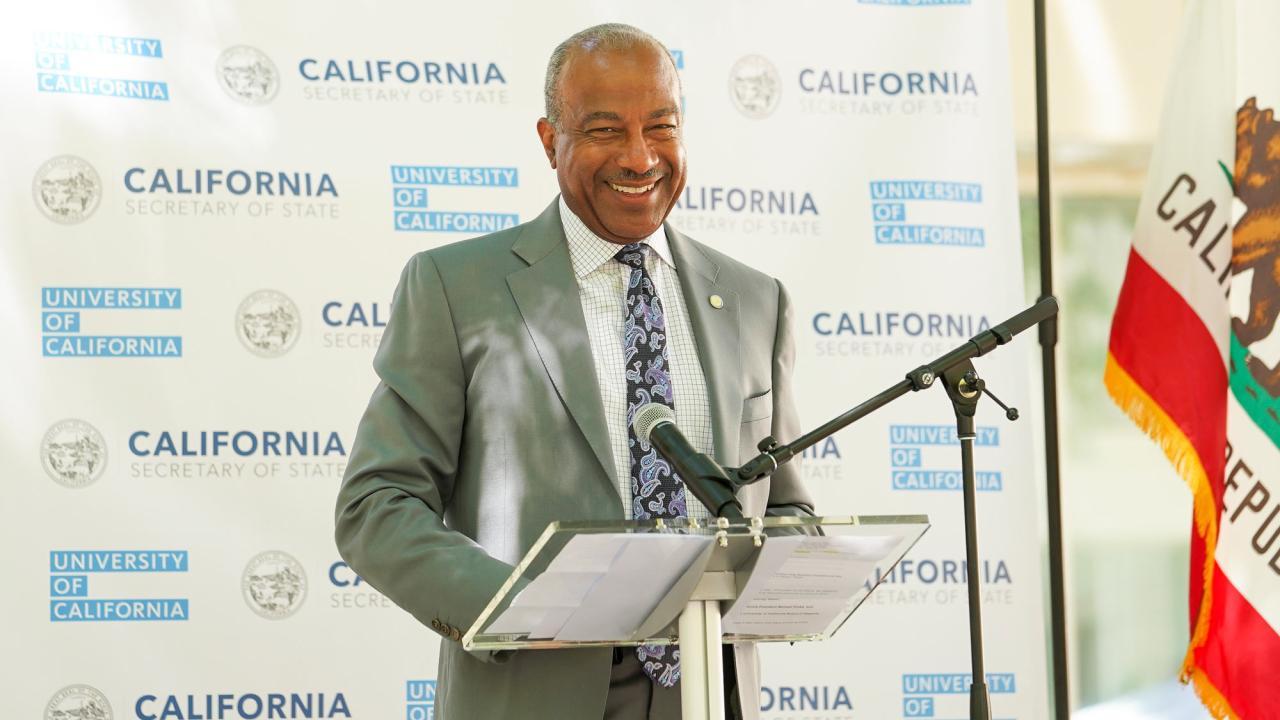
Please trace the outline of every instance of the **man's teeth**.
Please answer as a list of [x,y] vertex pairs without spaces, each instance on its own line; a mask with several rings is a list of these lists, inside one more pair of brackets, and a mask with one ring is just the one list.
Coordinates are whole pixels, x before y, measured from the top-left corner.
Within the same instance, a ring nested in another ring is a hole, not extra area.
[[629,194],[641,194],[646,192],[653,188],[656,183],[652,183],[646,186],[636,188],[623,186],[610,183],[610,186],[617,191]]

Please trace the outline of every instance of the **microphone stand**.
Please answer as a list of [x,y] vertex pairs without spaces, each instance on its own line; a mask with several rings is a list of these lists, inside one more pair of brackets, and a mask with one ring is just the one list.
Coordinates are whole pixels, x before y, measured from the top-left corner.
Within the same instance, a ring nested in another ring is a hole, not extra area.
[[971,360],[1011,341],[1015,335],[1056,315],[1059,309],[1055,297],[1048,296],[1007,320],[972,338],[964,344],[907,374],[906,378],[848,411],[788,444],[781,444],[770,435],[756,445],[761,452],[738,469],[727,468],[723,473],[707,467],[689,487],[710,508],[733,512],[732,501],[725,502],[739,488],[764,478],[807,448],[906,394],[928,388],[940,379],[954,410],[961,453],[966,546],[967,580],[972,676],[970,692],[970,720],[990,720],[990,705],[983,660],[980,587],[976,526],[976,500],[973,455],[973,444],[976,436],[974,418],[980,394],[985,393],[1004,410],[1009,421],[1018,419],[1018,410],[1007,406],[986,389],[986,384],[977,374]]

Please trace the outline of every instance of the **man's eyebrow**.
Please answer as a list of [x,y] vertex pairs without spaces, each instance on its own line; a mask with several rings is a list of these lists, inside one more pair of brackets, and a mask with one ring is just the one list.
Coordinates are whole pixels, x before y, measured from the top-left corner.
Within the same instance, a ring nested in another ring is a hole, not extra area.
[[583,118],[582,123],[585,124],[599,120],[608,120],[617,121],[621,120],[621,116],[617,113],[610,111],[596,111],[587,115]]
[[[620,121],[621,117],[618,113],[610,111],[595,111],[585,116],[582,121],[583,125],[600,120]],[[672,115],[679,115],[679,109],[674,107],[668,107],[655,110],[649,114],[648,119],[652,120]]]

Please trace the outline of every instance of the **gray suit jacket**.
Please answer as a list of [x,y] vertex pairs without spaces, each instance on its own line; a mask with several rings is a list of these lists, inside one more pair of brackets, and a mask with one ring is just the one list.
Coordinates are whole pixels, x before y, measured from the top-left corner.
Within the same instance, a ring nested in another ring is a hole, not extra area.
[[[342,556],[366,581],[443,636],[436,701],[439,717],[450,720],[515,717],[598,720],[603,714],[612,663],[608,648],[470,654],[457,643],[547,525],[554,520],[623,519],[623,512],[590,345],[556,201],[538,217],[515,228],[416,254],[404,269],[374,366],[381,380],[361,421],[337,502],[336,541]],[[707,383],[716,461],[734,467],[755,453],[754,442],[769,433],[786,440],[798,434],[790,384],[794,352],[787,295],[778,282],[682,235],[666,226]],[[809,513],[813,505],[792,465],[739,493],[747,515]],[[754,656],[739,652],[740,679],[749,709],[759,706]],[[712,293],[725,299],[722,310],[708,304]]]

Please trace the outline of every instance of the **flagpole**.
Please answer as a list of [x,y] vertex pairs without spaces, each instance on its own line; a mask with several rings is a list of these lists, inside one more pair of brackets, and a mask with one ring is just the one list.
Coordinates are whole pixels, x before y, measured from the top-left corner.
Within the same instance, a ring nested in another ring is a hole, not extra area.
[[[1059,476],[1059,444],[1056,378],[1057,317],[1051,317],[1038,327],[1042,354],[1046,467],[1046,485],[1050,579],[1051,635],[1053,662],[1054,717],[1058,720],[1069,720],[1069,698],[1061,513],[1061,500]],[[1034,0],[1034,17],[1036,86],[1038,205],[1040,272],[1040,299],[1053,295],[1050,178],[1046,55],[1045,0]]]

